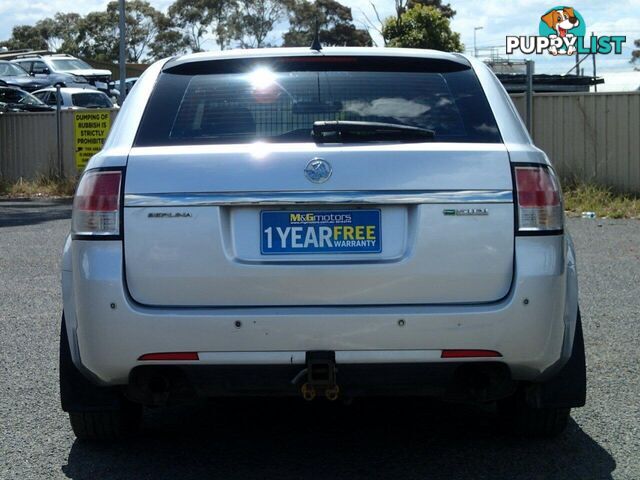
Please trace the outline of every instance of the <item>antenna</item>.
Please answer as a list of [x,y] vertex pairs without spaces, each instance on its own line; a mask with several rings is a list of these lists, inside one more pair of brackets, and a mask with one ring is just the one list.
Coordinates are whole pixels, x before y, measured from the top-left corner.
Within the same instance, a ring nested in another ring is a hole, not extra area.
[[315,27],[315,34],[310,49],[313,50],[318,51],[318,52],[322,50],[322,46],[319,39],[319,23],[317,18],[316,16]]

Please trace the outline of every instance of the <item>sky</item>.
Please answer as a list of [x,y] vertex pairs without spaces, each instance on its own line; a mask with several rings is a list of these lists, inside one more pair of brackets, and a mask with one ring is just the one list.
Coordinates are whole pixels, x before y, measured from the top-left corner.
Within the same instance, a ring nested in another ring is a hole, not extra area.
[[[482,27],[477,33],[477,45],[480,54],[489,54],[491,47],[497,47],[504,52],[505,35],[537,35],[540,16],[550,8],[558,5],[553,2],[546,3],[539,0],[450,0],[450,4],[458,12],[452,21],[453,30],[459,32],[468,53],[473,53],[474,37],[474,27]],[[567,4],[580,12],[584,19],[588,35],[623,35],[627,37],[621,55],[597,55],[597,73],[632,71],[634,66],[629,63],[634,39],[640,39],[640,0],[580,0]],[[37,0],[30,2],[25,9],[25,3],[12,0],[0,0],[0,40],[9,39],[13,25],[32,24],[57,12],[76,12],[81,14],[104,9],[109,0]],[[517,60],[525,58],[534,60],[536,73],[564,74],[575,64],[574,58],[558,58],[547,54],[526,56],[518,53],[510,58]],[[361,27],[366,26],[366,17],[374,18],[370,0],[340,0],[344,4],[351,7],[356,24]],[[383,17],[393,14],[394,0],[374,0],[379,12]],[[148,0],[156,8],[165,12],[173,0]],[[382,40],[375,30],[370,29],[373,38],[382,47]],[[283,30],[278,28],[272,35],[271,41],[277,41]],[[591,60],[584,62],[586,74],[591,74]],[[214,41],[208,41],[204,46],[211,49],[215,48]]]

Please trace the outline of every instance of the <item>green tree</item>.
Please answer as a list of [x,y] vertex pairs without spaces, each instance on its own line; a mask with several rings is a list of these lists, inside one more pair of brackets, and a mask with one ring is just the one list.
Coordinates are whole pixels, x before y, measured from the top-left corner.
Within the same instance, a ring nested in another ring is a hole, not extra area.
[[[633,63],[640,62],[640,39],[636,39],[634,42],[634,46],[637,48],[633,50],[631,56],[632,54],[631,63]],[[638,69],[636,66],[636,70]]]
[[83,17],[79,23],[78,40],[78,44],[80,56],[91,59],[108,62],[116,62],[118,59],[119,49],[118,40],[119,36],[118,21],[118,17],[113,12],[103,11],[92,12]]
[[[144,0],[128,0],[125,4],[125,18],[126,30],[125,37],[127,62],[138,63],[147,58],[155,58],[160,55],[171,54],[179,51],[183,44],[181,36],[169,33],[173,27],[168,18]],[[119,57],[119,9],[117,1],[111,1],[107,6],[106,11],[88,13],[79,23],[78,48],[81,56],[103,61],[116,62]],[[161,47],[160,42],[169,42]]]
[[367,30],[359,29],[354,25],[351,9],[335,0],[317,0],[313,2],[305,0],[290,0],[288,7],[289,13],[289,29],[283,36],[284,46],[310,46],[315,35],[316,21],[318,24],[319,38],[323,46],[372,46],[372,40]]
[[399,18],[391,17],[384,21],[383,35],[387,40],[387,45],[392,47],[421,48],[455,52],[462,52],[464,47],[460,39],[460,34],[451,30],[449,20],[436,8],[432,6],[416,5],[401,14]]
[[54,17],[42,20],[35,25],[41,25],[46,35],[47,42],[51,51],[59,51],[73,55],[79,55],[78,34],[82,17],[76,13],[65,13],[57,12]]
[[11,38],[0,45],[11,49],[27,49],[57,51],[63,51],[74,55],[78,54],[77,40],[80,15],[73,13],[63,14],[57,12],[53,18],[46,18],[39,21],[34,26],[22,25],[14,27]]
[[57,51],[58,41],[56,34],[57,26],[55,21],[51,18],[46,18],[37,22],[33,27],[47,44],[47,49],[51,51]]
[[193,52],[197,52],[202,51],[202,40],[208,29],[208,21],[206,18],[206,13],[202,7],[200,0],[178,0],[170,6],[168,10],[169,17],[182,29],[184,41]]
[[47,50],[48,48],[47,40],[42,35],[42,31],[35,26],[25,25],[18,25],[13,27],[10,39],[0,43],[0,46],[5,47],[11,50],[31,49],[38,50]]
[[450,4],[443,4],[442,0],[407,0],[405,8],[401,8],[400,14],[404,13],[405,11],[414,7],[417,5],[430,6],[435,8],[446,18],[451,19],[455,16],[456,12],[451,6]]
[[[83,17],[76,13],[56,13],[53,18],[46,18],[39,21],[34,26],[22,25],[14,28],[10,39],[0,44],[10,49],[28,49],[58,51],[101,61],[116,62],[119,56],[119,6],[117,0],[113,0],[107,6],[106,10],[92,12]],[[157,10],[147,0],[127,0],[125,4],[126,14],[126,58],[128,62],[139,62],[145,59],[154,59],[161,58],[185,51],[187,46],[182,34],[174,23],[168,16]]]
[[153,61],[157,60],[178,54],[185,53],[189,46],[181,31],[177,30],[169,18],[164,16],[159,21],[159,31],[149,45],[148,57]]
[[236,9],[237,4],[236,0],[176,0],[169,8],[168,12],[169,16],[182,31],[185,41],[191,50],[195,52],[202,51],[203,39],[208,32],[213,35],[218,46],[222,50],[228,47],[233,34],[230,18]]
[[232,18],[232,22],[233,38],[238,41],[241,48],[258,48],[269,46],[265,43],[268,35],[272,32],[276,23],[283,18],[286,8],[285,4],[280,0],[238,0],[237,8]]
[[[138,64],[145,55],[151,43],[160,30],[160,25],[166,24],[164,15],[153,7],[150,3],[144,0],[130,0],[125,2],[126,20],[126,28],[127,60]],[[118,19],[119,15],[119,8],[118,1],[112,1],[107,6],[107,12],[110,18]]]
[[[449,3],[443,5],[442,0],[394,0],[394,10],[396,18],[398,21],[403,13],[417,5],[432,6],[439,10],[445,18],[451,19],[455,16],[456,12]],[[369,1],[373,11],[373,15],[368,15],[363,11],[363,16],[368,27],[376,31],[383,37],[385,47],[389,39],[384,36],[384,31],[385,20],[380,14],[374,2]]]

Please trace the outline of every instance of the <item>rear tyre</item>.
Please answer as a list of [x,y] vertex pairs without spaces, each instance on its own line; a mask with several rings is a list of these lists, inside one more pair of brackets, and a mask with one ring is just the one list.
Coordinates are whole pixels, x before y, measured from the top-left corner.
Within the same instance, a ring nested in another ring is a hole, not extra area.
[[557,436],[565,430],[570,416],[570,408],[536,408],[530,407],[522,396],[518,395],[499,404],[499,413],[504,424],[510,432],[520,436],[533,437],[552,438]]
[[121,408],[114,410],[90,412],[69,412],[69,417],[72,429],[75,435],[79,440],[90,441],[109,441],[116,440],[128,437],[138,431],[141,418],[141,409],[139,405],[129,403],[121,406]]
[[63,314],[60,338],[60,392],[63,410],[68,412],[72,429],[79,440],[98,441],[118,440],[132,435],[140,428],[142,417],[142,406],[126,399],[120,390],[114,387],[103,387],[96,385],[81,373],[73,362]]
[[571,356],[567,362],[555,376],[546,382],[539,384],[530,385],[521,389],[513,396],[498,403],[498,413],[507,428],[517,434],[534,437],[555,437],[564,431],[568,423],[571,408],[584,406],[586,399],[586,368],[584,342],[580,311],[578,307],[573,346]]

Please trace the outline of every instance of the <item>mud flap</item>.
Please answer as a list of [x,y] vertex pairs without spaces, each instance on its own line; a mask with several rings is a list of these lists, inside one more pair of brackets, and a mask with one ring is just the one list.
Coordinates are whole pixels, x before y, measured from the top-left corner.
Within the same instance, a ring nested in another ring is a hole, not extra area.
[[101,387],[94,384],[80,372],[73,362],[70,349],[65,320],[63,314],[62,321],[60,339],[59,364],[60,394],[62,410],[66,412],[80,412],[117,410],[121,405],[123,398],[118,387]]
[[585,352],[580,310],[578,309],[575,333],[571,356],[565,365],[561,368],[557,374],[547,381],[530,385],[525,390],[527,404],[534,408],[568,408],[584,406],[586,401],[586,371]]

